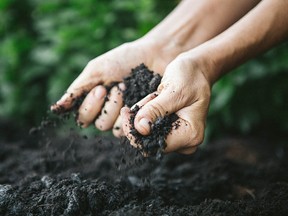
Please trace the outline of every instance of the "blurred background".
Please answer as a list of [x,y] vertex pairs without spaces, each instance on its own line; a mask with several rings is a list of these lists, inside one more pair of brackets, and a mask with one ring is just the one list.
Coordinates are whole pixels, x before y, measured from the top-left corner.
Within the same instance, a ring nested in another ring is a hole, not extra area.
[[[47,1],[39,0],[0,0],[0,122],[14,122],[18,127],[27,128],[38,125],[47,114],[50,104],[54,103],[83,69],[89,60],[125,42],[130,41],[142,36],[168,14],[177,4],[177,0],[51,0]],[[288,129],[288,44],[285,43],[248,62],[224,77],[213,87],[213,92],[207,124],[206,139],[213,139],[225,136],[258,136],[285,140]]]

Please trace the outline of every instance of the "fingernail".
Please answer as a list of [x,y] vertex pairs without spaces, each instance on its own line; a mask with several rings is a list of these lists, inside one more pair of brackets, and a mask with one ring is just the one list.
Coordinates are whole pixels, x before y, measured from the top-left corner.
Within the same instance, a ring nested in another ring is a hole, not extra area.
[[125,84],[123,83],[119,83],[118,87],[119,85],[119,87],[122,91],[125,90]]
[[140,130],[139,132],[145,135],[148,134],[149,134],[150,130],[150,124],[151,124],[149,120],[145,118],[143,118],[139,121],[138,125],[138,129]]
[[105,98],[104,97],[106,93],[104,89],[102,88],[104,87],[99,86],[97,88],[96,86],[95,92],[95,96],[99,99]]

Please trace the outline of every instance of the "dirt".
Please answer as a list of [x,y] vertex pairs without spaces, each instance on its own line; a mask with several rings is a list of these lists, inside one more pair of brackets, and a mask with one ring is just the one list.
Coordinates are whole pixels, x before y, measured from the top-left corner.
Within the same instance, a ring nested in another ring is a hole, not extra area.
[[[149,156],[155,156],[159,160],[163,158],[164,151],[167,145],[165,140],[166,140],[167,135],[171,132],[172,129],[177,129],[180,123],[179,123],[178,119],[179,119],[178,115],[175,114],[167,115],[163,117],[158,117],[155,122],[151,123],[150,122],[151,131],[149,135],[145,135],[145,136],[139,133],[135,128],[134,124],[134,120],[136,115],[140,109],[140,107],[136,105],[130,112],[131,114],[130,121],[129,119],[131,126],[130,133],[135,139],[135,144],[137,144],[137,147],[141,154]],[[130,143],[129,142],[128,139],[126,142]]]
[[148,69],[144,64],[140,64],[140,65],[132,69],[130,75],[124,78],[123,82],[126,88],[123,92],[123,98],[124,104],[128,106],[129,107],[131,107],[143,98],[149,94],[157,90],[158,85],[160,84],[161,80],[162,77],[158,74]]
[[[28,130],[19,129],[13,122],[0,121],[0,216],[17,215],[65,215],[69,216],[104,215],[196,215],[238,216],[255,215],[265,216],[278,215],[288,215],[288,149],[287,145],[276,142],[258,139],[238,138],[228,138],[206,144],[192,155],[181,155],[174,153],[167,155],[160,160],[155,157],[144,158],[141,153],[122,140],[116,139],[109,136],[100,136],[90,137],[78,135],[73,128],[63,134],[57,133],[57,126],[66,118],[62,118],[57,122],[45,119],[40,126],[31,129],[28,137]],[[151,125],[152,131],[159,131],[146,142],[147,137],[137,137],[145,144],[141,147],[151,153],[156,153],[165,147],[163,139],[173,126],[177,127],[177,116],[171,116],[161,118]],[[155,78],[155,73],[151,72],[149,82],[141,81],[149,91],[144,94],[138,94],[143,97],[152,91],[149,86],[156,89],[162,77]],[[149,70],[142,65],[137,69]],[[156,140],[156,144],[151,145],[150,141]],[[134,104],[131,99],[129,106]],[[131,112],[137,113],[137,109]]]
[[[156,119],[155,122],[151,122],[151,133],[147,136],[143,136],[135,129],[134,122],[135,117],[138,111],[141,107],[136,106],[135,108],[131,110],[131,117],[130,121],[131,125],[131,134],[136,138],[135,141],[141,154],[152,156],[156,156],[160,160],[163,156],[164,151],[167,145],[165,140],[166,140],[167,135],[171,132],[172,128],[176,129],[179,123],[177,121],[179,117],[175,114],[167,115]],[[142,63],[138,66],[131,69],[131,73],[122,80],[125,86],[125,90],[122,91],[123,95],[123,101],[125,106],[131,107],[139,101],[149,94],[153,93],[157,96],[156,91],[162,79],[161,75],[150,70],[146,65]],[[70,109],[66,110],[61,106],[53,112],[59,115],[60,118],[63,119],[69,118],[70,114],[72,113],[76,121],[78,117],[78,109],[86,96],[88,92],[83,92],[79,98],[73,98],[73,104]],[[108,86],[105,86],[108,93],[113,87],[118,85],[117,81]],[[43,120],[40,128],[31,128],[30,133],[41,130],[43,128]],[[122,141],[127,144],[129,144],[129,140],[127,139]],[[107,95],[104,102],[109,100]],[[99,117],[100,113],[94,118],[96,119]],[[82,123],[77,122],[81,127]],[[73,97],[73,93],[69,96]],[[47,121],[45,121],[44,126],[45,126]],[[103,111],[107,114],[106,110]]]
[[[145,155],[154,156],[158,159],[162,159],[164,151],[167,145],[165,140],[166,140],[167,135],[171,132],[172,128],[176,129],[179,123],[177,120],[180,118],[175,114],[167,115],[162,117],[158,117],[154,122],[150,122],[151,132],[149,135],[144,136],[138,132],[135,128],[134,124],[134,120],[136,115],[141,108],[137,104],[130,112],[131,116],[130,121],[131,126],[130,130],[130,134],[135,138],[135,143],[137,147],[141,154]],[[123,101],[126,106],[131,107],[139,101],[149,94],[154,93],[156,97],[157,95],[156,91],[162,79],[161,75],[153,71],[149,70],[147,66],[142,64],[132,69],[130,75],[124,78],[123,82],[126,88],[123,92]],[[124,141],[129,144],[129,140],[127,139]]]
[[167,155],[160,161],[152,157],[145,158],[128,145],[123,145],[119,140],[109,137],[94,137],[87,139],[72,132],[63,138],[49,135],[49,139],[39,135],[27,137],[11,142],[9,138],[0,141],[0,215],[125,215],[248,215],[288,215],[288,174],[287,169],[288,161],[288,147],[258,140],[240,139],[227,139],[208,144],[193,155],[179,155],[175,153]]

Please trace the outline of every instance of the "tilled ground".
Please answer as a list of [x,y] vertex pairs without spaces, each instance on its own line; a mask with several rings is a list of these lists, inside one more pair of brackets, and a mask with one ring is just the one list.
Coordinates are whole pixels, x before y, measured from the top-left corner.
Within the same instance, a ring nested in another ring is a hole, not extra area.
[[250,140],[228,139],[208,144],[193,155],[188,156],[175,154],[165,155],[161,161],[151,158],[145,159],[134,149],[120,141],[109,137],[100,137],[85,139],[71,132],[67,137],[49,139],[42,136],[31,136],[17,141],[1,140],[0,145],[0,215],[116,215],[237,215],[288,215],[288,164],[287,149],[282,146],[257,140]]

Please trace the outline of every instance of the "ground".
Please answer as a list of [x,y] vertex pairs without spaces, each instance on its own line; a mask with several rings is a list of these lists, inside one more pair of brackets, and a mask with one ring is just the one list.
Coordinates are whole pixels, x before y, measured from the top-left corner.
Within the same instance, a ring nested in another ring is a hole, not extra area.
[[154,158],[145,158],[134,149],[122,141],[108,136],[85,137],[79,136],[72,130],[63,137],[58,137],[49,133],[26,136],[13,136],[9,137],[1,136],[0,149],[0,215],[168,215],[284,215],[288,215],[288,176],[287,167],[288,163],[287,148],[279,144],[256,139],[229,138],[209,143],[202,147],[193,155],[180,155],[176,153],[165,155],[161,161]]

